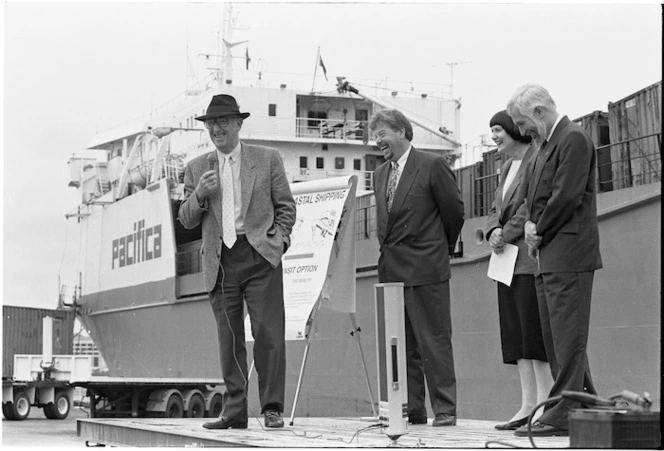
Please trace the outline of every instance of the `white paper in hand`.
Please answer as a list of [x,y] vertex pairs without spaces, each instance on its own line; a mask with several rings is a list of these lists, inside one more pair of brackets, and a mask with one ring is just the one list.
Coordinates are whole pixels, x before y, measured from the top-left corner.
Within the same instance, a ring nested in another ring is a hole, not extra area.
[[518,247],[514,245],[506,243],[501,254],[497,254],[492,252],[489,263],[487,275],[490,278],[506,285],[510,286],[514,274],[515,264],[518,253]]

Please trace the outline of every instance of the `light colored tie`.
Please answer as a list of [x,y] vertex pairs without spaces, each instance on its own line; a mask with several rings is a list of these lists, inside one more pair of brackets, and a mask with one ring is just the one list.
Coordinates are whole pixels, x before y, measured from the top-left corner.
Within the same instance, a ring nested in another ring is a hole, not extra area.
[[393,201],[396,189],[399,175],[399,167],[397,163],[393,163],[392,173],[389,181],[387,193],[387,209],[389,213],[391,210]]
[[222,221],[223,243],[230,249],[236,243],[235,218],[234,195],[233,173],[232,175],[230,155],[226,155],[224,158],[224,165],[222,173]]

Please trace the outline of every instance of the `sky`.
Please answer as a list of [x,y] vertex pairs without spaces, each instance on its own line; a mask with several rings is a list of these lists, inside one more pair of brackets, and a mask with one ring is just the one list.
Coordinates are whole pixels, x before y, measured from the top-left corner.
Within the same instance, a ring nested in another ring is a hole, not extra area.
[[[573,119],[598,110],[607,111],[607,105],[661,80],[662,10],[658,3],[446,3],[340,3],[250,3],[234,4],[235,40],[249,40],[250,70],[239,70],[233,78],[255,80],[260,69],[264,80],[322,92],[334,91],[336,75],[359,85],[408,86],[415,92],[424,92],[461,101],[461,128],[458,138],[470,156],[488,130],[489,118],[503,108],[515,88],[531,81],[545,86],[556,100],[559,111]],[[69,187],[68,159],[75,153],[81,155],[95,133],[143,115],[193,86],[191,74],[203,77],[211,63],[198,54],[218,54],[217,43],[222,23],[222,3],[151,2],[41,3],[3,2],[3,76],[2,291],[4,304],[44,308],[56,308],[60,283],[70,286],[76,284],[76,223],[64,217],[78,205],[77,190]],[[319,48],[330,80],[324,78],[316,64]],[[244,47],[234,55],[244,56]]]

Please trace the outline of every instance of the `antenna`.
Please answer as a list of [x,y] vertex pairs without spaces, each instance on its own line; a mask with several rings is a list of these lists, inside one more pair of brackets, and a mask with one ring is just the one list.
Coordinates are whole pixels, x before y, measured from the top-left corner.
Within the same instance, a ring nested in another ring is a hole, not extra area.
[[186,78],[186,83],[185,92],[187,95],[191,94],[195,94],[200,92],[200,88],[198,79],[189,54],[189,47],[187,44],[186,51],[187,55]]
[[453,92],[454,86],[454,66],[456,66],[462,64],[468,64],[472,62],[470,61],[463,61],[459,62],[446,62],[446,63],[450,68],[450,98],[454,98]]

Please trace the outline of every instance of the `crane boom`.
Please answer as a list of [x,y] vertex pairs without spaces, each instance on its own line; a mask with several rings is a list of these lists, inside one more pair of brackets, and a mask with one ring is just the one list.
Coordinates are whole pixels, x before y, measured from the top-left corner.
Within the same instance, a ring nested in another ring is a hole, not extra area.
[[[391,109],[395,108],[394,106],[370,96],[364,93],[360,93],[357,88],[349,84],[344,77],[337,77],[337,90],[339,93],[350,92],[355,94],[371,102],[384,108]],[[457,147],[461,147],[461,143],[448,136],[433,126],[425,123],[418,119],[409,116],[408,114],[404,113],[410,121],[433,134],[452,144]]]

